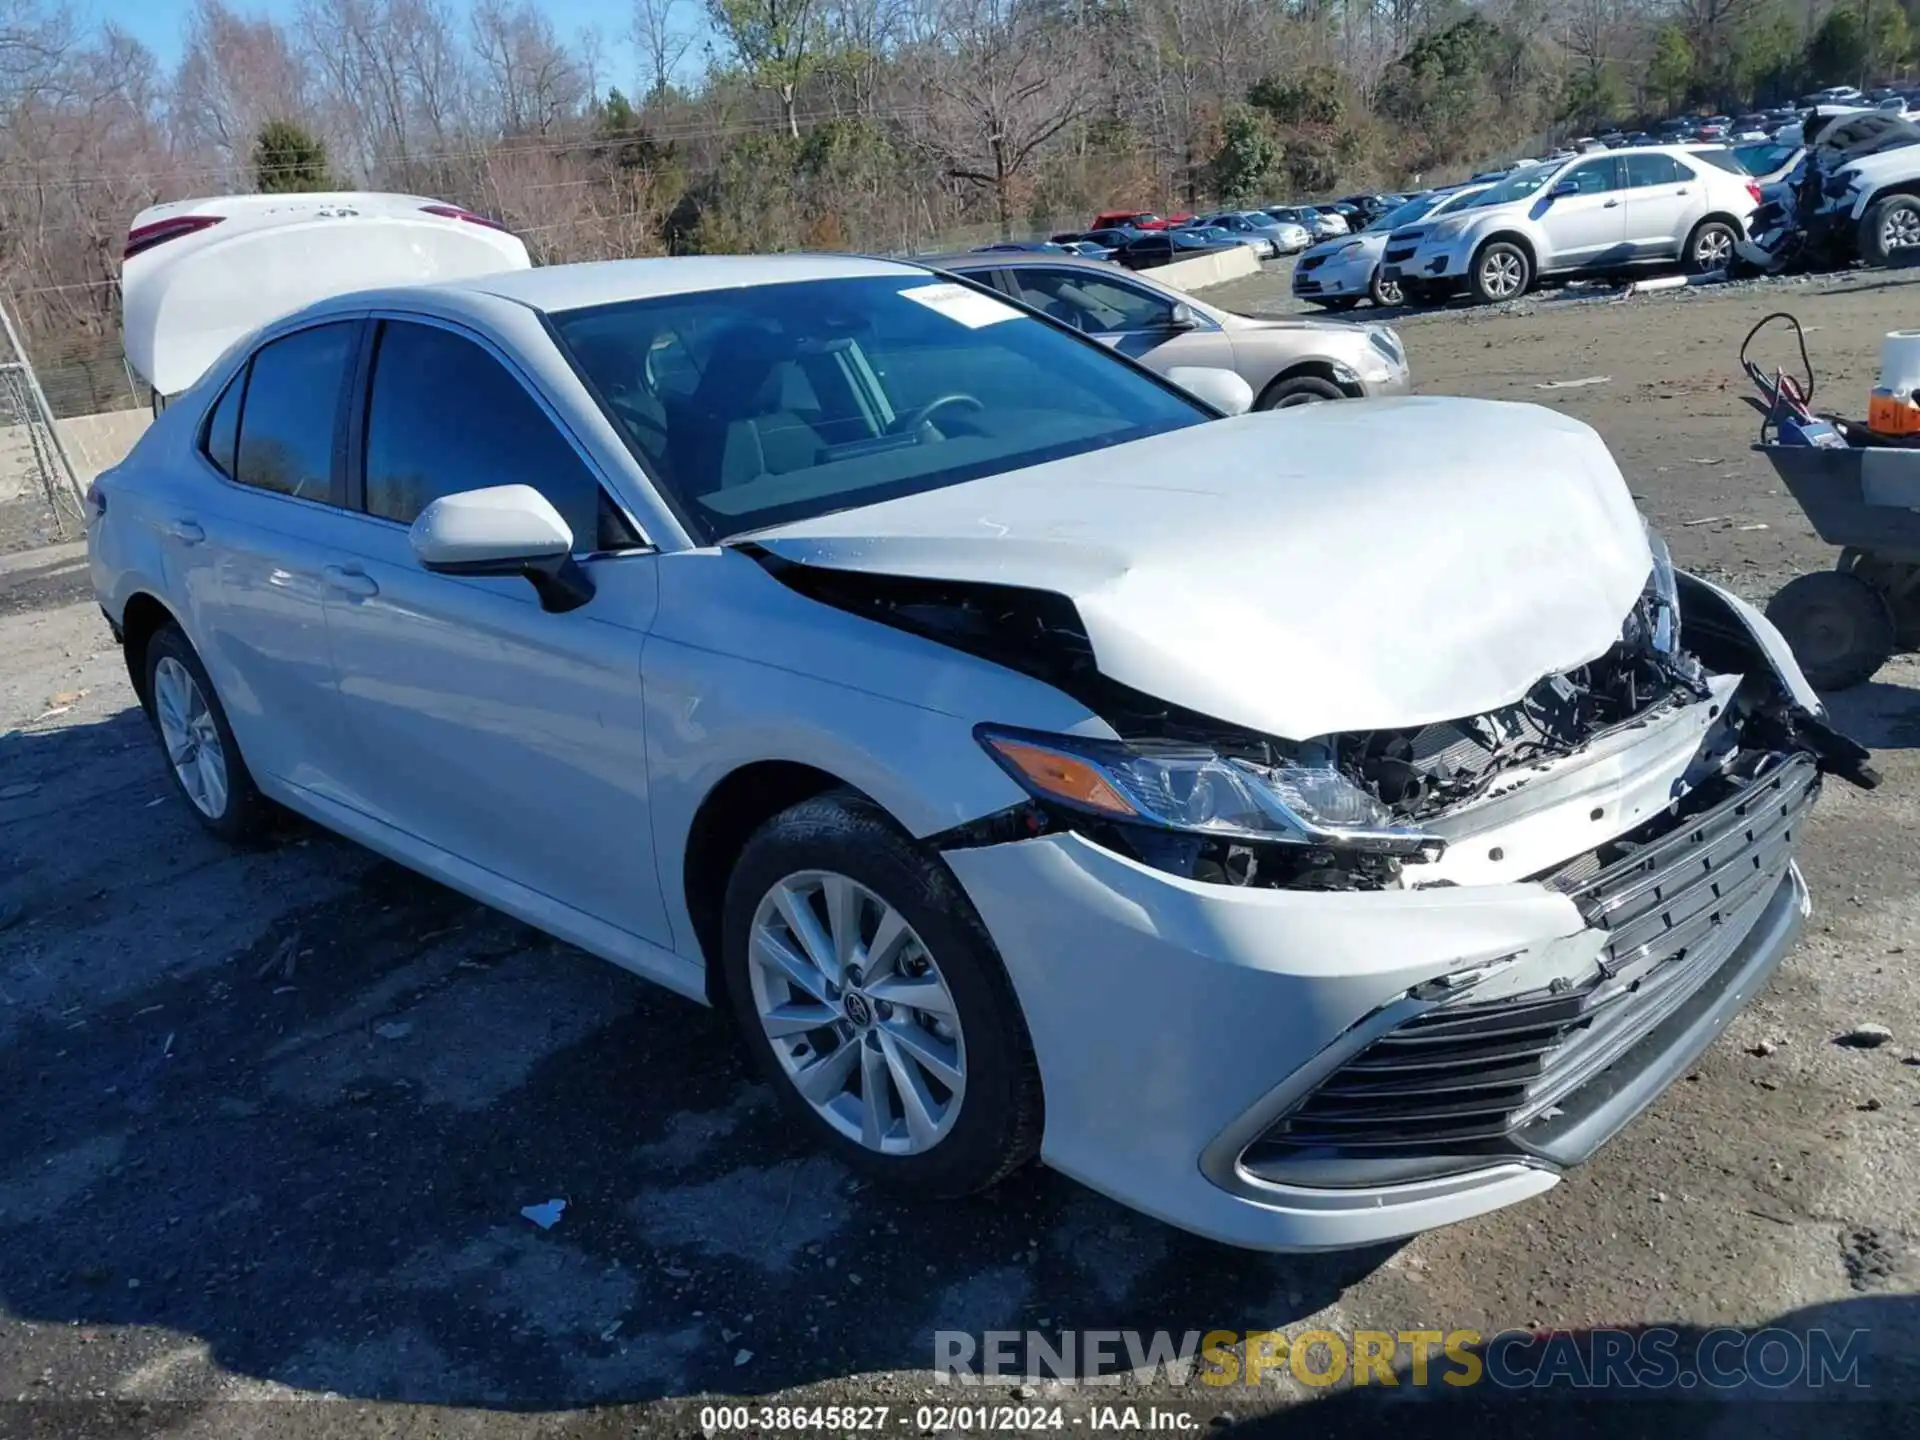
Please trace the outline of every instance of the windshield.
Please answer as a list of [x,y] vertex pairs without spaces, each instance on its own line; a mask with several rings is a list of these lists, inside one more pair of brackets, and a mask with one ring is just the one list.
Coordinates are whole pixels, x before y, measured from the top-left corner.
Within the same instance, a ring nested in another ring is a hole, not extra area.
[[1421,219],[1443,201],[1452,197],[1445,195],[1431,195],[1411,200],[1388,211],[1366,227],[1367,231],[1389,231]]
[[1526,198],[1539,190],[1557,171],[1558,165],[1538,165],[1517,170],[1495,184],[1472,204],[1473,208],[1495,205]]
[[1188,227],[1169,232],[1175,244],[1187,248],[1203,248],[1230,241],[1234,238],[1230,232],[1214,228],[1200,227]]
[[658,487],[700,543],[1134,441],[1211,419],[1199,405],[1087,343],[972,287],[905,273],[699,292],[552,314],[563,349]]

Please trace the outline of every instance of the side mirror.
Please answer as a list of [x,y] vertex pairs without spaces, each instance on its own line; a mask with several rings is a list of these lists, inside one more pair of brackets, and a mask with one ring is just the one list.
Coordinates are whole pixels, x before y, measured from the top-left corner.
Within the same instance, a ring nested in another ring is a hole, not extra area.
[[1550,198],[1556,198],[1576,195],[1580,193],[1577,182],[1570,178],[1564,178],[1555,182],[1549,193]]
[[591,580],[572,557],[573,537],[570,528],[546,498],[530,486],[514,484],[444,495],[428,504],[410,527],[409,540],[416,557],[427,571],[457,576],[518,576],[531,582],[544,609],[558,613],[581,607],[595,594]]
[[1184,302],[1177,302],[1171,307],[1166,320],[1166,329],[1184,331],[1198,328],[1200,322],[1198,316],[1191,306]]
[[1234,371],[1212,367],[1171,367],[1164,378],[1226,416],[1239,415],[1251,410],[1254,400],[1254,393],[1249,383]]

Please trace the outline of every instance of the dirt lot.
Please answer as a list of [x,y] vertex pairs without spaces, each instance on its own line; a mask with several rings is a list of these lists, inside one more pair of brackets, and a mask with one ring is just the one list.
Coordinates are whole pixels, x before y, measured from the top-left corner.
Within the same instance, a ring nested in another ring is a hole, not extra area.
[[[298,823],[264,852],[235,854],[203,837],[169,787],[72,547],[0,553],[0,1343],[0,1434],[699,1435],[699,1396],[887,1404],[893,1434],[992,1427],[924,1416],[933,1330],[1545,1329],[1653,1325],[1870,1331],[1849,1403],[1663,1409],[1621,1402],[1585,1414],[1592,1434],[1913,1433],[1906,1407],[1920,1395],[1920,908],[1920,663],[1905,658],[1833,704],[1844,727],[1878,749],[1887,783],[1873,795],[1830,784],[1803,855],[1818,911],[1795,955],[1686,1078],[1587,1167],[1538,1201],[1385,1250],[1308,1259],[1242,1255],[1184,1236],[1036,1170],[969,1204],[914,1209],[861,1190],[782,1123],[716,1017]],[[1755,318],[1784,304],[1800,313],[1834,404],[1862,405],[1883,331],[1920,323],[1920,285],[1852,282],[1400,319],[1420,389],[1553,404],[1599,427],[1680,561],[1761,601],[1790,573],[1832,562],[1763,463],[1756,463],[1733,352]],[[1043,1384],[1019,1396],[1091,1429],[1097,1404],[1157,1405],[1194,1426],[1260,1430],[1285,1406],[1328,1424],[1380,1419],[1380,1387],[1320,1392],[1283,1372],[1258,1388],[1207,1389],[1147,1379],[1100,1391]],[[1472,1399],[1388,1411],[1397,1427],[1454,1432]],[[1231,286],[1228,304],[1288,308],[1281,274]],[[1892,1028],[1891,1043],[1854,1050],[1835,1038],[1868,1020]],[[521,1206],[569,1201],[550,1232],[521,1219]]]

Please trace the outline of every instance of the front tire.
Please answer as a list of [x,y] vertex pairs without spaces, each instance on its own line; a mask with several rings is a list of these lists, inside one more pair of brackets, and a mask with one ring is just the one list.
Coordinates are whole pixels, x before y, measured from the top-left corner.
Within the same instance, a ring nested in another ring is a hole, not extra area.
[[1709,220],[1701,223],[1688,239],[1685,252],[1686,269],[1690,274],[1699,275],[1728,270],[1733,260],[1738,237],[1732,226],[1723,221]]
[[1476,299],[1483,304],[1492,304],[1517,299],[1526,294],[1533,284],[1532,259],[1522,247],[1509,241],[1494,241],[1483,248],[1475,257],[1471,273],[1471,285]]
[[1861,223],[1858,248],[1863,259],[1874,266],[1885,266],[1892,263],[1895,252],[1920,247],[1920,197],[1900,194],[1887,197],[1870,207]]
[[253,781],[211,681],[192,644],[176,624],[167,624],[149,638],[145,659],[145,693],[148,713],[162,746],[174,785],[204,827],[231,843],[242,844],[258,839],[268,826],[271,807]]
[[988,1188],[1038,1151],[1042,1111],[1038,1071],[1019,1005],[989,934],[948,870],[901,833],[878,806],[851,791],[837,791],[798,803],[768,821],[747,844],[729,880],[723,912],[722,969],[731,1007],[755,1060],[799,1123],[848,1166],[881,1185],[924,1196],[958,1196]]
[[1406,303],[1406,295],[1400,281],[1384,279],[1383,269],[1377,266],[1369,283],[1369,291],[1373,304],[1380,308],[1395,308]]
[[1254,407],[1259,410],[1273,410],[1349,398],[1335,383],[1322,377],[1309,375],[1277,380],[1262,393]]

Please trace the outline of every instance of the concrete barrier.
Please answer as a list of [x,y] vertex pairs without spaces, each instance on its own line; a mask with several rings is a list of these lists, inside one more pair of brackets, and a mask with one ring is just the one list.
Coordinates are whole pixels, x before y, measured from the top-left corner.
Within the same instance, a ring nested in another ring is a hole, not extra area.
[[1152,278],[1173,288],[1191,292],[1256,273],[1260,270],[1260,260],[1250,246],[1235,247],[1152,268],[1145,272]]
[[[100,472],[122,460],[152,421],[149,411],[128,409],[66,418],[56,422],[62,442],[73,465],[79,485],[84,489]],[[0,429],[0,501],[11,500],[39,486],[29,437],[21,426]]]

